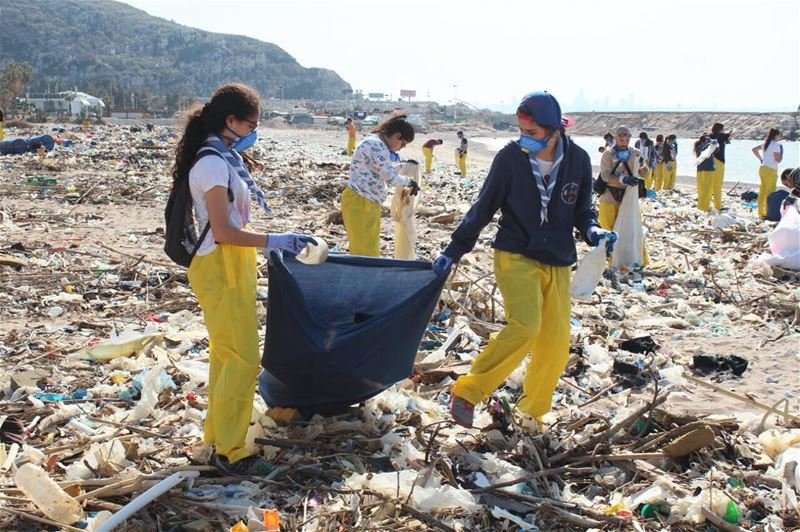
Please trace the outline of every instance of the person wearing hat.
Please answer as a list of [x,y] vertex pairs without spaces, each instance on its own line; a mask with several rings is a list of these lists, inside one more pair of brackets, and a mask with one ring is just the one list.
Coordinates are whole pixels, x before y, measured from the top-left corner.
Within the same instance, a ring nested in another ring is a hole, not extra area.
[[[605,189],[600,196],[599,205],[599,221],[602,228],[608,230],[613,230],[625,192],[628,187],[638,187],[640,180],[637,176],[642,175],[640,171],[640,154],[638,150],[629,146],[631,137],[630,130],[624,126],[619,126],[615,133],[615,144],[613,148],[605,151],[601,157],[600,172],[600,177],[605,183]],[[642,261],[641,267],[649,265],[649,259],[646,247],[643,244]]]
[[462,131],[458,131],[457,135],[460,140],[459,147],[456,149],[455,154],[456,164],[459,168],[461,176],[466,178],[467,174],[467,169],[466,165],[468,146],[468,142],[466,137]]
[[423,144],[422,149],[425,161],[425,172],[430,174],[432,165],[433,151],[435,146],[443,144],[443,139],[430,139]]
[[722,189],[724,181],[725,169],[725,147],[730,141],[735,132],[735,128],[729,132],[724,132],[724,125],[721,123],[714,123],[711,130],[709,137],[718,143],[718,147],[712,156],[715,160],[711,186],[711,195],[715,209],[722,210]]
[[611,252],[617,233],[601,230],[592,206],[592,169],[589,155],[564,133],[560,106],[553,96],[545,92],[534,92],[524,97],[517,111],[520,139],[509,143],[497,153],[477,199],[452,235],[449,245],[433,263],[433,270],[439,275],[447,275],[453,265],[473,249],[482,230],[500,209],[499,229],[493,242],[495,275],[504,302],[507,325],[475,359],[468,374],[458,378],[451,391],[450,411],[455,422],[466,427],[472,426],[474,407],[493,393],[528,354],[532,355],[518,407],[524,413],[539,419],[550,410],[553,393],[569,356],[571,267],[577,260],[573,229],[577,229],[586,243],[595,247],[605,238]]

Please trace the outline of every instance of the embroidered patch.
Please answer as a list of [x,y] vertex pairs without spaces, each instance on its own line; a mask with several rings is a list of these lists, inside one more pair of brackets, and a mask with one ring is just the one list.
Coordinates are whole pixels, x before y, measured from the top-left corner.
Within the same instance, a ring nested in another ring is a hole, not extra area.
[[561,198],[564,203],[570,205],[575,203],[577,199],[578,195],[578,191],[579,187],[577,183],[567,183],[562,189],[561,194]]

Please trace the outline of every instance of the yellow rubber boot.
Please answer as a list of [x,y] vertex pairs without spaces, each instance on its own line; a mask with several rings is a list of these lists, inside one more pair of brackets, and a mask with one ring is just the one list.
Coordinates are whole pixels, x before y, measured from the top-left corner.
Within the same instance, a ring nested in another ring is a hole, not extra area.
[[235,462],[250,455],[245,446],[245,440],[251,418],[255,388],[260,362],[259,339],[259,325],[256,312],[256,288],[257,276],[255,248],[219,244],[210,254],[193,257],[188,274],[190,285],[198,299],[209,335],[209,359],[208,408],[204,426],[204,441],[216,447],[216,453],[227,458],[229,462]]
[[342,211],[344,224],[348,237],[350,254],[354,255],[380,257],[380,226],[381,206],[361,196],[350,188],[346,186],[342,198]]

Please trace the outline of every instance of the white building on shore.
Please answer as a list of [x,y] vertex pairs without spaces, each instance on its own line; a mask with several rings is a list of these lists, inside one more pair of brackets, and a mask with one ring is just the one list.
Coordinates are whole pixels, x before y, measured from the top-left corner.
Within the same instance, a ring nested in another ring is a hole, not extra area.
[[90,115],[103,116],[105,113],[105,105],[102,100],[94,96],[78,91],[63,91],[58,93],[44,94],[29,93],[25,97],[25,103],[34,107],[39,111],[46,113],[63,113],[72,116],[81,116]]

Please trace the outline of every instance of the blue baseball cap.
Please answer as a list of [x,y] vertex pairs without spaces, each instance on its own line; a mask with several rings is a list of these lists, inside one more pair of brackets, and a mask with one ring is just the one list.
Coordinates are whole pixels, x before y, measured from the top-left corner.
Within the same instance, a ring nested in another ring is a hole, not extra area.
[[563,126],[562,122],[561,109],[559,104],[553,96],[546,92],[532,92],[525,96],[519,106],[517,112],[517,116],[525,119],[532,120],[541,126],[559,128]]

